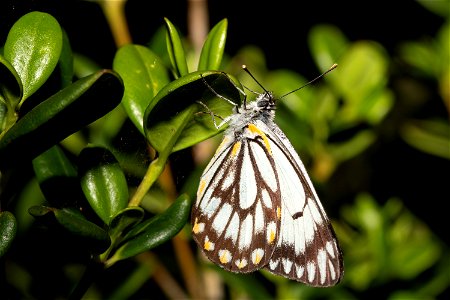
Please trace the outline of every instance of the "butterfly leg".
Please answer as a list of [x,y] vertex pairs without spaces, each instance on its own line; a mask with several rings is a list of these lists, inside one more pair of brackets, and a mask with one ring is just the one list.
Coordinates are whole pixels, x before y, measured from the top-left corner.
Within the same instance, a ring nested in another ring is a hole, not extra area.
[[[200,112],[198,113],[202,113],[209,114],[211,116],[213,123],[216,129],[219,129],[225,120],[225,119],[218,115],[213,113],[209,108],[207,105],[200,101],[195,101],[199,104],[203,106],[206,110],[207,111]],[[216,117],[222,120],[222,121],[218,126],[215,119],[215,118]]]

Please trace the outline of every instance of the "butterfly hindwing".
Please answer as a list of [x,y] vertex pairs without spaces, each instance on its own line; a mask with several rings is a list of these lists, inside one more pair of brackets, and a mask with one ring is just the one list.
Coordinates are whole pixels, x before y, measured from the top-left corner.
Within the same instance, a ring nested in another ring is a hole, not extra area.
[[268,137],[272,149],[276,167],[276,171],[280,179],[281,199],[281,231],[277,246],[267,267],[268,270],[276,274],[314,286],[331,286],[339,282],[342,272],[342,262],[341,253],[329,220],[320,202],[312,184],[300,159],[291,144],[274,122],[270,128],[261,122],[257,125],[262,128]]

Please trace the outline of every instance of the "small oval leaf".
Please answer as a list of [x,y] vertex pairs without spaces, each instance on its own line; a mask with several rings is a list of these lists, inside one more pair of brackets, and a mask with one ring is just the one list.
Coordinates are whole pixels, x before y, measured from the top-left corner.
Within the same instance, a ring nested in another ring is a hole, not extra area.
[[4,52],[5,58],[11,62],[21,79],[23,86],[23,96],[22,101],[29,97],[47,80],[57,64],[59,59],[62,47],[62,31],[60,26],[56,19],[49,14],[35,11],[27,14],[23,16],[14,24],[9,33],[4,48]]
[[113,66],[114,70],[118,72],[124,81],[125,90],[122,103],[129,117],[142,134],[144,134],[143,121],[145,110],[153,98],[162,87],[169,83],[169,78],[167,69],[161,59],[149,49],[143,46],[137,45],[125,45],[118,50],[114,58]]
[[308,40],[309,42],[309,47],[316,63],[323,71],[327,70],[330,67],[335,63],[339,63],[339,59],[344,53],[348,47],[349,43],[343,33],[335,26],[324,24],[326,25],[319,25],[314,27],[309,34]]
[[127,206],[128,202],[128,188],[125,176],[118,162],[112,153],[107,149],[99,147],[87,147],[81,152],[79,158],[79,172],[82,189],[89,203],[93,209],[105,224],[109,224],[112,217]]
[[185,54],[180,37],[177,30],[173,24],[166,18],[164,18],[166,25],[167,32],[166,39],[167,50],[176,78],[180,77],[189,73]]
[[206,70],[219,70],[220,68],[226,42],[228,21],[227,19],[223,19],[211,29],[203,46],[199,61],[198,69],[199,71]]
[[0,258],[7,252],[11,245],[16,235],[17,229],[17,223],[16,219],[12,213],[7,211],[2,211],[4,212],[0,212]]

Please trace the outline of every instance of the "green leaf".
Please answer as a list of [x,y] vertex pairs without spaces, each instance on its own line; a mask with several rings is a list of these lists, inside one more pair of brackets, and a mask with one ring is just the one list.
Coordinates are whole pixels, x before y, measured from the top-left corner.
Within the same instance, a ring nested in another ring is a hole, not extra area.
[[355,43],[352,45],[341,59],[339,67],[335,72],[332,82],[343,96],[344,106],[340,109],[338,117],[335,120],[335,124],[366,120],[373,123],[377,121],[387,113],[392,105],[392,96],[385,87],[388,80],[388,60],[384,49],[376,43],[363,41]]
[[17,223],[16,219],[12,213],[7,211],[2,211],[4,212],[0,212],[0,258],[7,252],[11,245],[16,235],[17,229]]
[[206,70],[219,70],[220,68],[226,42],[227,31],[227,27],[228,23],[227,19],[223,19],[211,29],[203,46],[199,61],[198,69],[199,71]]
[[112,217],[127,206],[128,202],[128,188],[125,176],[118,162],[112,153],[107,149],[99,147],[87,147],[81,152],[79,158],[79,172],[82,189],[89,203],[98,216],[102,219],[104,223],[109,225]]
[[169,83],[169,79],[167,70],[160,58],[149,49],[145,47],[137,45],[125,45],[118,50],[114,58],[113,67],[120,75],[124,82],[125,90],[122,103],[129,117],[142,134],[144,134],[143,121],[145,110],[153,98],[162,87]]
[[372,130],[360,130],[359,132],[344,142],[338,143],[332,143],[328,145],[328,150],[329,152],[337,162],[345,161],[351,158],[356,156],[362,152],[370,146],[375,140],[376,136]]
[[24,162],[28,159],[33,158],[61,140],[101,117],[119,104],[123,94],[123,85],[119,76],[111,70],[103,70],[81,79],[72,84],[36,106],[7,131],[0,141],[0,154],[2,166],[10,166],[20,162]]
[[169,53],[169,57],[173,68],[174,68],[175,77],[180,77],[189,73],[185,54],[180,37],[177,30],[173,24],[166,18],[164,18],[166,25],[167,33],[166,38],[167,52]]
[[34,171],[42,192],[45,196],[46,200],[53,206],[58,207],[65,207],[74,205],[78,199],[80,189],[76,169],[58,145],[55,145],[35,158],[32,162]]
[[79,211],[66,208],[60,209],[44,206],[33,206],[28,209],[30,214],[37,218],[43,218],[48,220],[54,218],[59,224],[72,233],[83,238],[85,243],[87,244],[97,252],[100,253],[106,250],[110,244],[110,238],[106,231],[95,224],[85,219],[83,215]]
[[183,194],[164,212],[148,220],[141,223],[130,231],[128,235],[127,235],[130,239],[116,251],[112,257],[106,262],[106,267],[110,266],[116,262],[133,256],[158,246],[172,238],[181,230],[188,220],[191,206],[191,199],[185,194]]
[[[241,96],[235,85],[237,81],[233,80],[234,84],[230,81],[230,77],[224,73],[216,71],[200,71],[191,73],[176,80],[164,87],[155,97],[150,104],[146,111],[144,119],[144,125],[147,139],[154,148],[160,153],[168,151],[172,152],[187,148],[208,138],[220,132],[215,127],[213,123],[211,113],[218,115],[224,118],[232,112],[232,105],[226,101],[217,97],[218,94],[238,104]],[[213,88],[215,93],[209,90],[205,81]],[[204,107],[196,102],[200,101],[206,105],[209,111]],[[221,120],[217,118],[216,123],[219,124]]]
[[409,64],[425,74],[426,76],[435,77],[441,72],[443,65],[440,60],[436,60],[436,52],[433,44],[422,42],[404,42],[400,47],[400,52],[403,60],[404,60]]
[[444,18],[448,18],[450,16],[449,9],[449,2],[448,0],[440,1],[418,0],[419,3],[426,8],[432,12]]
[[116,243],[121,236],[125,236],[126,232],[142,221],[144,216],[144,210],[140,207],[127,207],[116,214],[111,220],[109,228],[109,232],[114,244]]
[[9,33],[5,44],[4,51],[5,58],[10,61],[21,78],[23,86],[23,96],[22,101],[27,98],[43,85],[53,71],[59,59],[62,47],[62,31],[60,26],[56,19],[47,13],[39,12],[30,12],[22,17],[14,24]]
[[449,137],[450,127],[447,120],[426,120],[422,121],[411,121],[406,123],[402,128],[400,132],[402,137],[407,143],[416,148],[429,154],[438,156],[443,158],[450,159],[450,139]]
[[59,69],[61,78],[61,86],[66,87],[71,84],[74,76],[74,60],[73,53],[71,48],[69,39],[66,32],[63,29],[63,42],[62,46],[61,53],[58,64]]

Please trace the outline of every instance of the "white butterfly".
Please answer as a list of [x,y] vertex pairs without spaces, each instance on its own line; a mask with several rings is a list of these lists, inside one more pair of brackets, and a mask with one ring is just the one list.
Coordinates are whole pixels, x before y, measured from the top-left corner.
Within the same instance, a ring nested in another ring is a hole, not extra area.
[[228,124],[223,140],[201,177],[196,200],[191,216],[193,238],[209,259],[226,270],[239,273],[246,273],[265,268],[271,272],[309,285],[321,287],[332,286],[339,282],[343,275],[343,263],[341,251],[331,225],[302,162],[291,144],[284,134],[274,122],[276,100],[271,92],[266,91],[258,96],[255,101],[247,103],[245,93],[240,90],[244,97],[242,107],[234,107],[234,113],[223,121],[218,127]]

